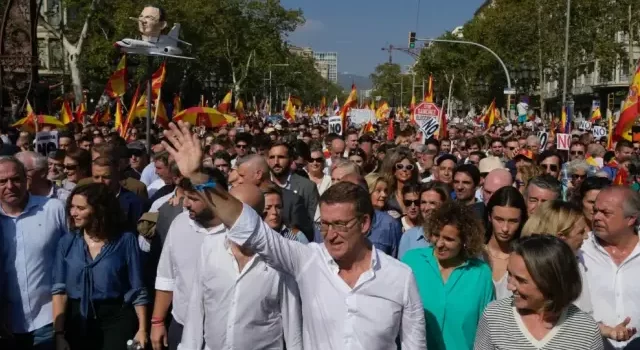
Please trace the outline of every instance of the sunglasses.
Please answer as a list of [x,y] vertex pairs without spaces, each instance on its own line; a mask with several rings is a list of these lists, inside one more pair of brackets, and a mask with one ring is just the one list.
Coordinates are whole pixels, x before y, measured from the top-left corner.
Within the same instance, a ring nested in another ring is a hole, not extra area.
[[245,144],[236,144],[236,148],[243,149],[245,149],[249,146]]
[[312,158],[310,159],[310,163],[322,163],[324,162],[324,158],[323,157],[320,157],[316,158]]
[[586,179],[587,175],[572,174],[571,177],[574,180],[582,179]]
[[411,207],[412,205],[419,206],[420,204],[420,200],[408,200],[404,199],[403,202],[405,207]]
[[71,170],[76,170],[78,166],[79,165],[63,165],[64,169],[66,170],[73,171]]
[[415,167],[411,164],[405,165],[401,163],[399,163],[395,166],[397,170],[403,170],[412,171],[414,168]]
[[559,170],[559,169],[558,165],[554,164],[541,164],[541,167],[546,168],[544,169],[549,170],[555,172]]
[[130,150],[130,154],[131,156],[140,157],[143,155],[143,151],[139,150]]
[[570,154],[573,155],[584,155],[584,152],[582,151],[571,151]]
[[517,149],[517,147],[508,147],[509,150],[512,151]]

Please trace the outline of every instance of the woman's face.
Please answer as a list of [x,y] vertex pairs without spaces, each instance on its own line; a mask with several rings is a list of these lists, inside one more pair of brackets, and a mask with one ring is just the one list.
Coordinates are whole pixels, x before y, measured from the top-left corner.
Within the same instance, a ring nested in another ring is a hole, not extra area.
[[493,230],[493,235],[498,242],[506,243],[512,241],[520,226],[521,220],[521,212],[518,208],[502,206],[494,206],[489,217]]
[[384,206],[388,197],[388,187],[386,182],[381,180],[377,182],[375,187],[371,195],[371,199],[374,209],[381,210]]
[[357,165],[362,168],[364,161],[365,160],[361,157],[357,155],[353,155],[348,158],[349,160]]
[[67,180],[71,182],[76,183],[80,180],[78,172],[78,163],[73,159],[69,157],[65,157],[63,163],[64,169],[63,171]]
[[443,202],[441,197],[439,193],[433,190],[422,192],[420,200],[420,210],[423,217],[426,220],[429,215],[435,210],[441,206]]
[[402,182],[406,182],[410,180],[414,166],[409,160],[405,158],[400,162],[395,164],[395,172],[394,174],[397,181]]
[[319,173],[323,171],[325,159],[323,153],[319,151],[313,151],[315,152],[311,152],[311,158],[307,165],[308,170],[313,173]]
[[519,171],[516,175],[516,180],[514,184],[515,186],[522,195],[524,196],[525,194],[526,185],[523,180],[520,172]]
[[580,218],[573,226],[571,230],[568,234],[558,236],[562,239],[568,244],[575,253],[579,250],[583,243],[583,242],[587,237],[590,230],[589,226],[587,224],[586,219]]
[[413,221],[417,219],[420,212],[420,204],[419,193],[413,192],[404,194],[403,199],[405,209],[405,213],[409,219]]
[[93,212],[93,208],[89,205],[85,196],[83,195],[74,195],[72,199],[69,214],[73,222],[75,227],[79,229],[84,229],[90,225],[91,219]]
[[571,181],[574,187],[575,188],[579,187],[587,177],[586,171],[583,169],[576,169],[572,175],[571,176]]
[[593,207],[595,203],[597,197],[601,190],[589,190],[585,195],[582,200],[583,209],[583,213],[585,217],[587,223],[591,228],[593,220]]
[[280,230],[282,227],[282,214],[281,216],[282,208],[282,201],[279,195],[275,194],[266,194],[265,197],[265,203],[263,215],[264,215],[264,220],[268,225],[271,228],[275,230]]
[[462,243],[458,229],[454,226],[450,225],[445,225],[440,232],[435,232],[431,234],[430,240],[434,247],[434,256],[440,261],[446,261],[458,257],[462,248]]
[[545,298],[537,286],[530,274],[526,266],[523,257],[517,254],[512,253],[509,258],[507,267],[508,275],[508,289],[513,293],[515,306],[517,309],[532,310],[537,311],[543,308],[545,304]]

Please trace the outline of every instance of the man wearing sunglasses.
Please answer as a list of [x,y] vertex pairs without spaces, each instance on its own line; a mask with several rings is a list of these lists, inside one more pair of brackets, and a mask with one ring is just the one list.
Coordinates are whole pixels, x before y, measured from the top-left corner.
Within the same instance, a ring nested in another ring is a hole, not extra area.
[[541,153],[538,157],[538,165],[543,169],[543,173],[551,176],[559,180],[561,173],[561,157],[556,152],[550,151],[546,151]]
[[570,161],[577,160],[585,160],[586,148],[584,144],[580,142],[576,142],[571,144],[569,155],[569,159]]

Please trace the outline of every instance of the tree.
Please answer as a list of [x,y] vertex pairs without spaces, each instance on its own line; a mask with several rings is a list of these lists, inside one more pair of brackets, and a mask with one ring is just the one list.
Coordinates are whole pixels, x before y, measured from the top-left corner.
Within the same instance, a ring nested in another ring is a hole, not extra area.
[[[377,66],[374,72],[369,76],[373,83],[373,96],[380,96],[385,100],[392,102],[394,102],[397,107],[402,103],[403,105],[408,106],[411,100],[412,78],[410,75],[402,73],[400,65],[391,63],[385,63]],[[419,93],[416,98],[420,100]]]

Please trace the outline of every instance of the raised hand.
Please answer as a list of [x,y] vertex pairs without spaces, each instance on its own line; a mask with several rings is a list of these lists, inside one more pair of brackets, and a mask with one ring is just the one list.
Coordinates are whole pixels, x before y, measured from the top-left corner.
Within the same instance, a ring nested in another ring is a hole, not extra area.
[[626,341],[633,337],[636,334],[637,330],[635,327],[628,327],[631,320],[628,316],[624,321],[617,325],[613,327],[608,327],[606,334],[604,334],[607,338],[618,341]]
[[169,129],[164,131],[165,136],[170,142],[163,141],[162,144],[165,148],[173,157],[182,175],[190,179],[198,175],[202,166],[203,154],[202,147],[197,135],[191,133],[189,124],[179,121],[177,127],[174,123],[170,123]]

